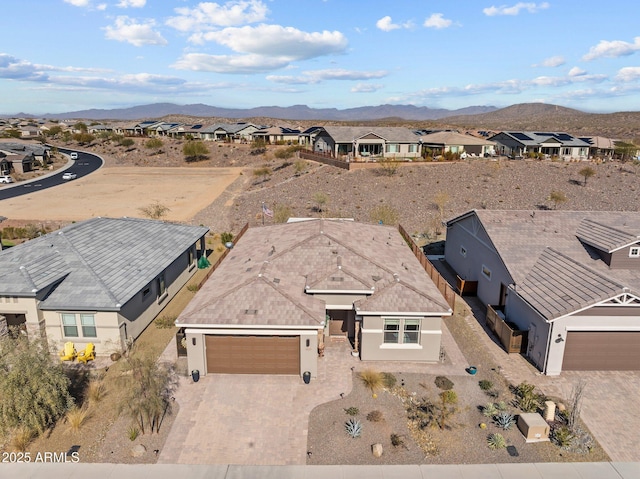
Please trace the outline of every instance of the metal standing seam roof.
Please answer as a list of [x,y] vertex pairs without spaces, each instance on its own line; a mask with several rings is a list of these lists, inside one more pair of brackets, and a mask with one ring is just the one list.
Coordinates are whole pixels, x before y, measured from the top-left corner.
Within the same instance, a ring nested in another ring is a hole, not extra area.
[[[208,228],[173,224],[158,221],[130,218],[96,218],[75,224],[0,252],[0,294],[33,295],[35,291],[61,281],[39,304],[39,309],[98,310],[117,310],[161,273],[178,257],[207,233]],[[17,283],[18,273],[25,279]]]
[[[414,289],[410,294],[381,294],[375,305],[385,311],[448,314],[450,310],[447,303],[395,228],[386,226],[361,224],[348,221],[321,219],[296,223],[250,228],[200,290],[178,318],[177,323],[182,326],[197,325],[221,327],[226,325],[275,327],[298,326],[318,327],[325,319],[325,302],[304,291],[307,285],[313,290],[326,289],[338,293],[342,291],[365,290],[367,285],[372,285],[371,293],[373,298],[399,278]],[[247,315],[245,309],[256,313]],[[398,292],[407,287],[403,285]]]

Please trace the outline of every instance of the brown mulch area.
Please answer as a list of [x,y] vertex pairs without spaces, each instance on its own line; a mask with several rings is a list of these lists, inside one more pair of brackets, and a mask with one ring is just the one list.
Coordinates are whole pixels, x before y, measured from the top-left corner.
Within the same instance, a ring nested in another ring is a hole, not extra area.
[[[492,463],[577,462],[593,462],[608,461],[608,457],[598,444],[588,455],[569,452],[549,442],[527,444],[516,426],[505,432],[482,415],[481,407],[490,402],[504,401],[509,404],[508,411],[513,414],[520,412],[512,404],[514,396],[505,380],[500,374],[490,355],[475,338],[475,333],[466,322],[466,307],[460,300],[456,307],[456,314],[447,320],[447,324],[469,364],[484,365],[477,375],[451,377],[458,400],[455,413],[448,422],[450,428],[427,427],[423,430],[410,425],[407,419],[406,406],[409,401],[425,398],[437,402],[440,391],[434,384],[435,375],[408,373],[393,374],[397,380],[395,388],[378,392],[375,399],[354,372],[352,393],[342,399],[323,404],[314,409],[310,415],[308,439],[308,464],[469,464]],[[360,413],[354,417],[362,423],[363,431],[360,438],[352,438],[345,432],[345,423],[350,417],[344,409],[357,406]],[[493,451],[487,447],[487,436],[492,433],[500,433],[505,437],[507,444],[515,446],[519,456],[512,456],[504,449]],[[481,390],[478,383],[483,379],[490,380],[499,397],[491,398]],[[380,422],[371,422],[365,417],[373,410],[381,411],[385,419]],[[380,458],[373,457],[371,448],[374,443],[382,444],[384,453]],[[404,444],[394,447],[391,442],[391,434],[397,434]],[[480,423],[486,423],[487,429],[480,429]]]

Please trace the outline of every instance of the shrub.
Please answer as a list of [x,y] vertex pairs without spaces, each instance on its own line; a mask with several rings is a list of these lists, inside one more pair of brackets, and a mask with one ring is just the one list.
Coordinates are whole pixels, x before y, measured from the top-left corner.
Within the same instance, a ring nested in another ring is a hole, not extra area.
[[394,447],[405,446],[404,440],[403,439],[400,435],[393,433],[390,436],[390,441],[391,443]]
[[488,391],[492,389],[493,388],[493,384],[491,381],[484,379],[479,381],[479,385],[480,389],[484,391]]
[[188,141],[183,147],[183,153],[185,157],[185,161],[189,162],[193,162],[203,160],[208,157],[209,151],[206,145],[201,141]]
[[292,210],[289,206],[283,205],[278,205],[274,208],[274,212],[273,221],[276,223],[286,223],[292,215]]
[[224,232],[220,234],[220,241],[224,244],[232,241],[234,236],[233,235],[231,232]]
[[391,373],[390,373],[384,372],[386,373],[382,373],[384,385],[387,389],[391,389],[395,386],[397,382],[397,378]]
[[14,428],[11,434],[10,446],[14,451],[21,452],[25,452],[28,446],[31,442],[35,435],[33,431],[29,428],[25,426],[21,426]]
[[437,387],[442,390],[449,390],[453,389],[454,385],[454,383],[445,376],[437,376],[434,382]]
[[187,287],[187,290],[191,292],[197,292],[200,288],[199,284],[195,283],[191,284],[190,283]]
[[515,423],[515,419],[513,415],[509,413],[505,412],[501,412],[494,417],[494,421],[497,426],[505,430],[509,430]]
[[272,174],[272,170],[268,167],[261,167],[253,170],[253,175],[260,178],[265,177],[271,174]]
[[66,420],[68,427],[68,432],[77,432],[81,428],[85,421],[88,417],[88,409],[83,407],[81,408],[75,406],[67,412],[66,416]]
[[294,169],[297,174],[301,173],[307,169],[307,162],[304,160],[300,159],[294,162]]
[[386,204],[382,204],[373,208],[370,213],[371,220],[375,223],[379,223],[389,225],[394,225],[398,223],[399,213],[391,206]]
[[87,393],[87,396],[91,402],[96,403],[100,402],[104,396],[105,392],[105,387],[104,383],[100,380],[93,380],[89,382]]
[[359,408],[352,406],[344,409],[345,413],[351,416],[355,416],[359,414]]
[[129,138],[124,138],[124,137],[119,140],[120,147],[121,146],[126,147],[130,147],[134,145],[135,143],[135,141],[133,139]]
[[163,143],[161,139],[157,138],[151,138],[153,139],[149,139],[145,144],[146,149],[160,149],[163,145]]
[[361,436],[362,430],[362,426],[359,420],[352,418],[345,423],[345,428],[349,436],[353,438],[357,438]]
[[155,324],[157,328],[162,329],[166,329],[173,328],[175,325],[176,316],[164,315],[155,320]]
[[140,432],[138,428],[139,427],[137,427],[133,425],[128,428],[127,433],[128,437],[131,441],[135,441],[135,440],[138,436]]
[[156,201],[156,202],[149,205],[145,207],[137,208],[144,216],[149,218],[158,220],[163,218],[171,210],[168,207]]
[[537,412],[544,398],[535,392],[535,386],[524,381],[514,388],[517,399],[517,404],[520,409],[525,412]]
[[368,421],[375,422],[380,422],[384,420],[384,416],[382,412],[378,410],[374,410],[370,412],[369,412],[366,417]]
[[496,406],[493,402],[490,402],[485,405],[482,409],[483,415],[486,417],[490,417],[492,418],[497,415],[499,411],[498,410]]
[[488,436],[487,441],[488,447],[493,450],[501,449],[506,447],[506,440],[501,434],[497,433],[493,433]]
[[384,386],[384,382],[383,375],[379,372],[375,371],[371,369],[367,369],[359,373],[359,376],[365,386],[371,390],[372,394],[377,390]]
[[575,436],[569,427],[564,425],[559,427],[555,428],[551,431],[551,436],[550,438],[554,443],[563,448],[569,448],[572,444],[574,442]]

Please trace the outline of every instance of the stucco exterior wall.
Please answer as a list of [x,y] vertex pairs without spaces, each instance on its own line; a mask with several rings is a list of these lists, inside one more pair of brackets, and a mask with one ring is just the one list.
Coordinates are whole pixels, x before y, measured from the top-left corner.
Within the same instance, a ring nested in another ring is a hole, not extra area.
[[505,310],[507,319],[517,325],[519,329],[528,331],[528,335],[527,356],[530,358],[540,371],[544,371],[545,361],[549,335],[550,325],[519,296],[510,290],[507,298]]
[[[89,342],[94,343],[97,356],[106,356],[113,352],[122,350],[118,325],[118,314],[114,312],[43,311],[47,340],[53,352],[61,350],[65,342],[69,341],[74,343],[77,350],[84,349]],[[78,337],[65,337],[62,322],[61,313],[68,313],[76,315],[78,333]],[[79,315],[82,313],[90,313],[94,315],[97,337],[84,337]]]
[[[447,228],[447,235],[445,245],[445,259],[461,278],[470,281],[478,281],[477,295],[484,304],[499,304],[501,283],[508,285],[514,282],[475,215],[470,216],[454,223]],[[483,265],[491,272],[489,280],[483,273]]]
[[30,338],[37,338],[44,325],[42,315],[37,306],[39,301],[35,298],[31,298],[12,296],[4,296],[0,298],[0,314],[6,313],[13,314],[25,314],[27,333]]
[[[410,319],[421,319],[419,344],[411,344],[407,345],[385,344],[383,331],[384,319],[380,316],[362,316],[360,356],[363,361],[370,360],[395,360],[414,361],[435,362],[439,361],[442,331],[441,326],[442,317],[412,318]],[[392,319],[391,315],[384,318]]]

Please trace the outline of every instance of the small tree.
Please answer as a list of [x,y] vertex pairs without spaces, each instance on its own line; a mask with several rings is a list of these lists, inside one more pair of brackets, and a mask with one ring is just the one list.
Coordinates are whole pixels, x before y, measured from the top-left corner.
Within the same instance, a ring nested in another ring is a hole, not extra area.
[[384,157],[378,160],[378,164],[381,166],[382,170],[386,175],[391,176],[395,175],[399,167],[399,161],[395,158],[384,158]]
[[208,157],[209,151],[206,145],[201,141],[188,141],[183,147],[183,153],[187,162],[192,162],[204,160]]
[[386,204],[382,204],[373,208],[370,213],[371,220],[376,223],[388,224],[389,225],[394,225],[398,223],[399,213],[391,206]]
[[557,209],[557,207],[559,203],[563,203],[567,201],[567,198],[565,194],[561,191],[557,191],[553,190],[550,194],[548,199],[554,203],[554,209]]
[[317,192],[313,195],[313,199],[316,204],[315,209],[316,212],[321,213],[324,211],[324,207],[328,200],[328,196],[325,193],[321,192]]
[[149,218],[158,220],[163,218],[171,209],[163,205],[156,201],[156,202],[144,207],[139,208],[139,210],[144,216]]
[[596,173],[594,169],[588,166],[584,167],[578,171],[578,174],[584,178],[583,186],[586,186],[588,178],[589,178],[595,175]]

